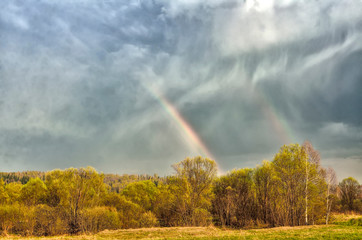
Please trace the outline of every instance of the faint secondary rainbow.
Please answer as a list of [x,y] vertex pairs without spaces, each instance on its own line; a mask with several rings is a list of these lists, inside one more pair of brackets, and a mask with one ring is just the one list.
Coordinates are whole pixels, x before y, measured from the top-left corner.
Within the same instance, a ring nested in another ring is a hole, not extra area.
[[192,127],[182,116],[175,106],[161,93],[155,89],[149,87],[145,87],[151,94],[160,104],[163,108],[173,120],[177,123],[179,130],[183,132],[187,137],[188,140],[191,141],[191,144],[189,143],[192,147],[203,155],[214,160],[216,159],[214,157],[209,150]]
[[280,116],[274,106],[267,100],[265,95],[260,92],[256,91],[259,102],[261,104],[262,108],[264,114],[272,125],[274,130],[277,134],[284,144],[289,144],[293,141],[294,141],[292,130],[282,116]]

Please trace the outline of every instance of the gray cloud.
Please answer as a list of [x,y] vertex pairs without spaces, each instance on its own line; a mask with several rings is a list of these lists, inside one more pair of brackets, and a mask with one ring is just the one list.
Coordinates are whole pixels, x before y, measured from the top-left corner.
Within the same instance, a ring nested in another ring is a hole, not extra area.
[[43,0],[39,1],[1,1],[0,6],[0,160],[3,171],[34,169],[44,170],[91,165],[105,172],[170,173],[170,165],[190,155],[201,154],[182,130],[177,121],[170,116],[150,90],[156,87],[176,107],[216,158],[222,169],[248,166],[253,167],[265,158],[271,159],[282,144],[310,140],[322,154],[326,163],[339,168],[342,162],[346,163],[341,175],[356,174],[355,169],[362,170],[362,113],[359,109],[362,102],[362,72],[360,65],[362,58],[362,2],[357,0],[337,1],[259,1],[255,0],[239,1],[230,0],[192,1],[124,1],[102,0],[56,2]]

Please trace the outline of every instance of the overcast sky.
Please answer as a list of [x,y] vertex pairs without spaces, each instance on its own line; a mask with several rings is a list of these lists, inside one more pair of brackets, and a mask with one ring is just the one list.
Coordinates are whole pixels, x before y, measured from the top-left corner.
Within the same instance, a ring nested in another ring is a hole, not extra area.
[[[172,173],[171,165],[189,156],[209,154],[215,159],[223,172],[236,168],[254,167],[265,159],[271,160],[283,144],[298,143],[308,139],[321,154],[323,165],[334,167],[340,179],[352,175],[362,183],[362,0],[331,1],[253,0],[240,1],[228,0],[58,0],[1,0],[0,5],[0,171],[45,170],[60,168],[92,166],[106,173],[144,173],[164,175]],[[186,131],[185,124],[191,127]]]

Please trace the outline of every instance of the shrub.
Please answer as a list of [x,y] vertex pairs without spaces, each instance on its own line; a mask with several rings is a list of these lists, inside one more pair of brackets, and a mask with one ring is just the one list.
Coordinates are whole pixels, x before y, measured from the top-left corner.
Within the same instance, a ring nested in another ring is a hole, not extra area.
[[208,210],[202,208],[199,208],[195,209],[192,216],[194,221],[193,221],[195,226],[207,226],[211,224],[212,222],[212,216]]
[[65,213],[59,208],[54,208],[47,205],[37,205],[35,208],[35,219],[36,221],[34,229],[34,235],[41,236],[56,235],[63,234],[67,232],[65,217]]
[[144,212],[141,216],[139,223],[139,227],[154,227],[159,225],[158,222],[157,217],[150,211]]
[[94,233],[107,229],[116,229],[120,227],[120,221],[118,215],[118,214],[115,208],[105,207],[96,207],[94,208],[89,208],[82,211],[81,214],[80,218],[81,228],[83,232],[89,232]]
[[22,213],[20,209],[19,205],[1,205],[0,208],[0,221],[2,233],[3,235],[7,235],[8,233],[12,233],[13,229],[15,225],[22,217]]

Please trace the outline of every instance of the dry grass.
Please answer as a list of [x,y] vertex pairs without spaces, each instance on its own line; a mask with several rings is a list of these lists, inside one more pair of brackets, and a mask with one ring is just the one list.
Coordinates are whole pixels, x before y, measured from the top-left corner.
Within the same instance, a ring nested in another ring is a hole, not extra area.
[[263,229],[245,230],[241,230],[221,229],[213,227],[201,228],[197,228],[191,227],[187,228],[160,228],[136,230],[105,231],[97,234],[95,239],[105,240],[108,239],[286,239],[284,238],[293,239],[362,239],[362,228],[330,225],[331,226],[325,226],[322,225],[318,226],[285,227]]
[[[136,239],[150,239],[154,240],[159,239],[205,239],[243,239],[247,240],[251,239],[255,240],[262,239],[358,239],[362,239],[362,227],[356,226],[332,225],[317,225],[313,226],[283,227],[260,229],[245,230],[223,229],[210,226],[211,227],[186,227],[156,228],[128,229],[111,231],[107,230],[94,235],[65,236],[47,237],[29,237],[11,236],[0,238],[3,239],[24,239],[29,240],[34,239],[53,240],[58,239],[89,240]],[[348,215],[344,216],[337,216],[336,219],[343,220],[359,217],[355,215],[351,216]]]
[[362,217],[362,215],[352,212],[350,213],[343,213],[333,214],[331,218],[331,223],[338,222],[345,222],[351,219],[360,218]]

